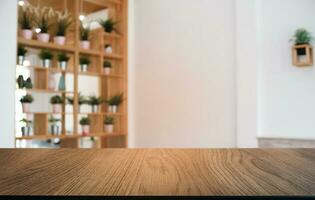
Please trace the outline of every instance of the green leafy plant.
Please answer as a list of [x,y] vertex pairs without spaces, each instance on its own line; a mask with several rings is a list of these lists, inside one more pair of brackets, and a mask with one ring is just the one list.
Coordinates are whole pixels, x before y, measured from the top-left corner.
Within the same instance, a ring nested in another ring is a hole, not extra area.
[[21,104],[22,103],[32,103],[34,100],[33,96],[28,94],[24,96],[20,99]]
[[25,56],[28,51],[27,50],[25,47],[19,45],[18,47],[17,54],[19,56]]
[[17,82],[19,89],[25,88],[24,87],[24,79],[22,75],[19,75],[16,81],[17,81]]
[[103,28],[105,32],[110,33],[115,30],[116,30],[116,28],[117,22],[116,22],[112,19],[106,19],[108,20],[100,19],[98,21],[99,23]]
[[89,39],[90,32],[90,28],[88,27],[84,27],[81,22],[80,29],[80,40],[83,41],[88,41]]
[[57,54],[57,58],[59,62],[68,62],[70,58],[71,57],[67,56],[67,54],[63,52]]
[[[79,93],[79,103],[78,101],[79,105],[87,104],[87,100],[85,96],[84,96]],[[67,100],[69,104],[73,105],[74,104],[74,100],[73,97],[67,97]]]
[[61,120],[56,118],[53,116],[51,116],[48,121],[50,122],[48,123],[55,124],[61,121]]
[[57,104],[63,104],[64,102],[64,100],[61,96],[57,95],[52,97],[51,96],[50,103],[54,105]]
[[80,125],[85,126],[86,125],[90,125],[91,123],[91,122],[90,118],[86,117],[82,117],[84,118],[81,118],[80,123]]
[[112,63],[109,61],[105,60],[103,63],[103,68],[112,68]]
[[104,100],[100,97],[92,96],[91,95],[88,99],[87,103],[90,105],[100,105]]
[[104,120],[104,124],[107,125],[112,125],[116,122],[115,121],[114,117],[110,117],[106,116]]
[[44,49],[42,50],[41,50],[39,54],[39,58],[42,60],[52,60],[54,56],[52,52],[50,50]]
[[32,89],[33,87],[32,81],[30,77],[28,78],[27,79],[24,83],[24,87],[27,89]]
[[80,63],[80,65],[86,65],[84,64],[88,65],[92,62],[91,61],[88,57],[80,57],[79,61]]
[[65,36],[69,27],[70,27],[72,23],[72,19],[71,15],[67,12],[56,12],[57,19],[56,24],[56,36]]
[[28,120],[24,118],[21,120],[20,121],[20,122],[25,124],[27,126],[31,126],[32,122],[31,120]]
[[30,30],[33,28],[34,24],[34,11],[32,6],[20,6],[19,9],[18,13],[19,13],[18,21],[21,29],[25,29]]
[[48,7],[37,7],[34,9],[35,17],[35,22],[38,28],[40,29],[40,33],[48,33],[50,29],[52,24],[51,23],[52,20],[50,20],[54,17],[55,13],[52,8]]
[[293,41],[294,41],[296,45],[310,44],[313,40],[314,39],[311,33],[306,30],[307,29],[300,29],[296,30],[296,31],[292,39],[290,40]]
[[123,98],[123,93],[116,95],[107,100],[106,101],[107,104],[111,106],[118,106],[122,103],[124,99]]

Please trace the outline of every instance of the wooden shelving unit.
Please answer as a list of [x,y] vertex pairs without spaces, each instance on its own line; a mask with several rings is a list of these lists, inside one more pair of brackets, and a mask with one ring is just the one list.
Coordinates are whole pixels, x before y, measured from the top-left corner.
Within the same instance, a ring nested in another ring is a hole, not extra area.
[[[51,68],[44,68],[33,63],[25,67],[32,71],[34,75],[33,79],[34,89],[17,89],[17,91],[27,94],[31,94],[35,93],[53,95],[60,95],[65,98],[70,97],[74,97],[74,103],[70,112],[67,107],[66,101],[62,106],[62,113],[42,112],[28,112],[23,114],[27,116],[32,114],[34,127],[32,136],[23,137],[16,133],[16,141],[29,140],[42,140],[61,139],[61,147],[72,147],[76,148],[80,146],[80,139],[88,137],[98,138],[100,142],[99,148],[116,148],[127,147],[128,139],[128,102],[127,79],[128,75],[127,56],[127,39],[128,35],[127,16],[128,0],[81,0],[56,0],[52,1],[42,0],[29,0],[30,4],[36,6],[44,6],[51,7],[55,10],[62,11],[66,9],[72,14],[74,21],[70,32],[67,36],[67,44],[63,46],[52,43],[54,42],[46,43],[40,42],[35,39],[36,33],[32,41],[18,37],[17,44],[36,51],[43,49],[49,49],[55,53],[60,52],[65,52],[70,58],[67,70],[62,70],[58,68],[56,59],[53,61]],[[121,105],[118,113],[109,113],[107,105],[103,104],[98,113],[80,112],[78,101],[80,91],[79,76],[91,76],[99,79],[99,94],[103,99],[107,99],[116,94],[123,93],[125,101]],[[105,33],[103,29],[93,29],[91,32],[91,49],[87,50],[80,48],[79,34],[80,28],[79,16],[82,12],[86,15],[104,9],[108,9],[109,17],[118,22],[116,33]],[[73,76],[73,91],[56,91],[48,89],[48,79],[49,75],[55,73],[60,73],[65,76]],[[61,135],[53,135],[49,134],[49,125],[48,120],[50,115],[58,115],[61,119]],[[88,135],[82,135],[79,123],[81,116],[88,116],[91,120],[91,133]],[[115,116],[115,133],[108,134],[104,130],[103,121],[106,116]],[[84,56],[89,57],[92,61],[90,68],[87,72],[80,72],[79,65],[79,60],[80,56]],[[112,74],[106,76],[103,72],[103,64],[104,60],[112,61],[114,67]],[[71,132],[66,127],[66,116],[71,116],[73,123]],[[107,55],[104,51],[105,44],[110,44],[113,48],[114,52]],[[42,102],[48,104],[50,102]],[[17,65],[17,68],[22,67]]]

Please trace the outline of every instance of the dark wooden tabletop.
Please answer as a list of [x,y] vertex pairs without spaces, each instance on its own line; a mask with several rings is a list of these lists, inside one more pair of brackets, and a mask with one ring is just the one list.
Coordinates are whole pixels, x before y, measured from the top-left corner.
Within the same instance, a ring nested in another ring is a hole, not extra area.
[[241,150],[235,149],[135,149],[81,150],[61,149],[59,150],[0,150],[0,195],[232,195],[237,196],[242,195],[315,195],[315,149],[310,149],[283,150],[245,149]]

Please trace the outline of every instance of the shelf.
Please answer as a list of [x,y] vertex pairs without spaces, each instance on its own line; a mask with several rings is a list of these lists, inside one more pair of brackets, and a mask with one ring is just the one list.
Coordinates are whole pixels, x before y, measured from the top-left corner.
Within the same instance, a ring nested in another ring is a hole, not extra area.
[[50,67],[52,68],[47,68],[40,66],[28,66],[29,68],[33,68],[35,70],[40,70],[47,71],[55,73],[75,73],[71,70],[63,70],[59,68],[54,68]]
[[122,75],[117,75],[113,74],[107,75],[103,73],[95,72],[80,72],[77,74],[84,76],[99,76],[107,78],[124,78],[124,76]]
[[105,31],[104,36],[107,37],[116,39],[120,39],[124,37],[123,36],[116,33],[106,33]]
[[116,59],[119,60],[123,58],[123,56],[118,54],[109,54],[103,53],[104,58],[112,59]]
[[21,45],[28,46],[26,47],[40,48],[44,48],[53,50],[64,51],[73,53],[75,52],[75,48],[71,47],[58,45],[53,43],[48,43],[40,42],[36,40],[30,40],[22,38],[18,38],[18,43]]
[[73,92],[67,91],[58,91],[43,89],[16,89],[19,91],[24,91],[28,93],[44,93],[59,94],[57,93],[66,94],[73,94]]
[[39,135],[29,136],[23,137],[25,136],[17,137],[16,136],[16,140],[40,140],[57,139],[74,139],[78,138],[95,137],[115,137],[126,136],[126,134],[120,133],[111,133],[111,134],[103,132],[104,133],[92,133],[88,135],[78,135],[80,134],[74,135],[61,135],[57,136],[51,135]]
[[59,113],[47,112],[23,112],[23,114],[34,115],[68,115],[68,113],[63,112]]
[[85,113],[78,113],[78,115],[105,115],[118,116],[122,116],[126,114],[122,113],[101,113],[103,112],[95,113],[87,112]]
[[101,52],[96,50],[94,50],[88,49],[90,50],[86,49],[80,49],[79,52],[81,54],[89,55],[94,56],[100,56],[101,54]]

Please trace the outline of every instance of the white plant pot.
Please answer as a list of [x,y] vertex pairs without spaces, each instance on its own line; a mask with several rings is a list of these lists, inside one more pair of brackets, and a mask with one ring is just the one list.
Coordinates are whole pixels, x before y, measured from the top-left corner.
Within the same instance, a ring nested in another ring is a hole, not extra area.
[[105,132],[110,134],[114,132],[114,125],[104,125],[105,129]]
[[51,125],[50,128],[50,133],[55,136],[59,136],[60,134],[60,127],[57,125]]
[[80,47],[83,49],[90,49],[90,41],[80,41]]
[[96,113],[99,112],[99,106],[97,105],[91,105],[91,111],[92,113]]
[[54,91],[58,90],[58,87],[55,75],[53,74],[49,74],[48,81],[48,89],[50,90],[54,90]]
[[23,29],[21,32],[23,38],[26,39],[30,39],[28,40],[32,39],[33,34],[32,30],[27,29]]
[[60,104],[54,104],[53,103],[52,108],[53,113],[61,113],[62,111],[62,105]]
[[87,72],[88,66],[87,64],[82,64],[81,66],[80,64],[80,68],[81,72]]
[[107,68],[103,68],[105,76],[106,75],[110,75],[111,71],[111,68],[105,67]]
[[110,113],[117,113],[118,111],[118,106],[109,106],[108,109]]
[[22,103],[22,109],[23,113],[31,112],[30,111],[30,105],[32,104],[28,103]]
[[66,70],[67,68],[67,61],[60,61],[62,62],[58,62],[60,70],[61,69],[62,70]]
[[23,66],[23,65],[25,58],[24,56],[18,56],[18,65]]
[[42,63],[43,67],[48,68],[50,68],[51,62],[51,60],[49,59],[44,59],[43,61],[42,59]]
[[89,135],[90,131],[90,126],[88,125],[83,125],[82,128],[82,135]]
[[109,47],[105,48],[105,53],[108,54],[112,54],[113,52],[113,51],[112,47]]
[[31,127],[29,126],[23,126],[25,127],[21,127],[22,136],[25,137],[27,137],[31,135]]
[[48,33],[39,33],[37,36],[37,40],[42,42],[47,43],[49,42],[50,36]]
[[54,37],[54,43],[60,45],[65,45],[66,41],[66,37],[64,36],[58,36]]

